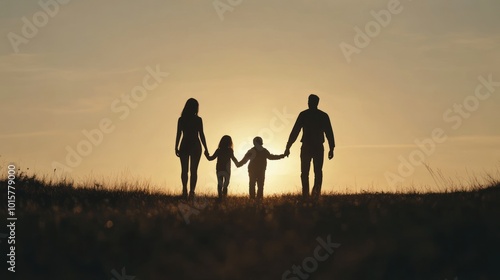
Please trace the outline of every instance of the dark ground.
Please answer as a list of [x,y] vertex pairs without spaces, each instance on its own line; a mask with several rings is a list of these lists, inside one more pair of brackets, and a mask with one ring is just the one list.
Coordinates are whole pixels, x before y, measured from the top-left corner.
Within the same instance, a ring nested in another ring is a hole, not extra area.
[[[196,200],[189,205],[176,197],[137,191],[112,191],[88,189],[76,189],[63,184],[56,186],[38,181],[34,178],[22,177],[16,186],[17,211],[16,238],[16,273],[7,273],[6,257],[7,243],[5,237],[0,244],[3,268],[1,279],[112,279],[120,280],[181,279],[403,279],[500,279],[500,185],[477,191],[442,194],[370,194],[325,196],[316,204],[302,202],[297,196],[267,197],[262,204],[255,204],[245,198],[231,197],[221,204],[212,198]],[[331,255],[321,247],[319,239],[340,244]],[[284,275],[293,265],[308,266],[300,272]],[[313,261],[316,251],[327,260]],[[7,188],[3,188],[1,200],[7,202]],[[6,206],[0,210],[3,217],[7,216]],[[8,233],[5,228],[0,233]],[[0,184],[6,186],[4,179]]]

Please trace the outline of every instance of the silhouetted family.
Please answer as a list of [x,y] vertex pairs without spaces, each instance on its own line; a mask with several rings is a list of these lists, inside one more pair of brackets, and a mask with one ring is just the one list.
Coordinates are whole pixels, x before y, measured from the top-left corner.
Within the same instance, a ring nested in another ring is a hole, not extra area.
[[[328,114],[318,109],[319,97],[313,94],[308,97],[308,109],[300,113],[290,134],[284,154],[278,155],[271,154],[263,145],[263,139],[258,136],[253,139],[253,146],[245,155],[241,161],[237,160],[234,154],[232,138],[225,134],[221,139],[217,149],[213,155],[209,154],[205,138],[202,119],[198,116],[199,102],[193,98],[188,99],[178,121],[175,148],[175,152],[181,161],[181,179],[183,187],[182,198],[194,198],[197,179],[197,171],[201,155],[202,144],[204,149],[204,154],[209,161],[217,159],[216,168],[218,198],[222,199],[227,196],[231,173],[231,161],[239,168],[248,162],[249,184],[249,195],[251,199],[263,199],[263,193],[267,160],[277,160],[289,156],[291,147],[302,129],[301,164],[301,172],[302,194],[304,198],[309,198],[309,176],[311,161],[313,162],[315,178],[311,195],[316,199],[320,197],[323,176],[322,171],[324,156],[324,149],[323,144],[326,136],[329,147],[328,158],[332,159],[334,155],[335,141],[332,127]],[[190,188],[189,195],[187,190],[188,174],[188,169],[190,173]],[[254,191],[257,184],[257,193]]]

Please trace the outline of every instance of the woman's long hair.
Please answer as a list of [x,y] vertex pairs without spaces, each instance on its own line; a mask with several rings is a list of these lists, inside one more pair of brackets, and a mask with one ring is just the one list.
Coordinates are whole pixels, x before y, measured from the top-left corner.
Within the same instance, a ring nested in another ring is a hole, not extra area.
[[218,146],[219,149],[226,148],[233,148],[233,144],[232,139],[230,136],[226,135],[224,135],[221,139]]
[[186,103],[183,110],[181,114],[181,117],[198,116],[199,104],[197,100],[193,98],[189,98],[186,102]]

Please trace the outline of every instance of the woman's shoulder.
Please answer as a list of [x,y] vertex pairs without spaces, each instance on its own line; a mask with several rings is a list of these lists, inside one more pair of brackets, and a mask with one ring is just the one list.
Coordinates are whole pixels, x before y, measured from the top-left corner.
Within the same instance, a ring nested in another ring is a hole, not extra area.
[[202,118],[200,116],[196,115],[194,116],[192,116],[192,122],[198,124],[202,124]]
[[196,123],[200,123],[202,122],[202,118],[198,116],[194,115],[192,116],[182,116],[178,118],[179,122]]

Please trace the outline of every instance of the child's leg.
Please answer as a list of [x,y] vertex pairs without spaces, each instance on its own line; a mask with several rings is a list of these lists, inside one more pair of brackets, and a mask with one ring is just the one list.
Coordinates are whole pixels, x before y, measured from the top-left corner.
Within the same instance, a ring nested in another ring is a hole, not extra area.
[[228,190],[228,186],[230,181],[230,174],[225,174],[224,178],[223,189],[223,193],[222,193],[224,197],[227,197]]
[[249,172],[249,191],[250,199],[254,199],[255,197],[255,191],[256,177],[253,173]]
[[218,196],[220,198],[222,197],[224,180],[224,173],[222,172],[217,172],[217,178],[218,182],[217,186]]
[[265,178],[265,174],[264,172],[258,176],[257,183],[258,187],[257,196],[258,199],[262,199],[263,197],[263,191]]

